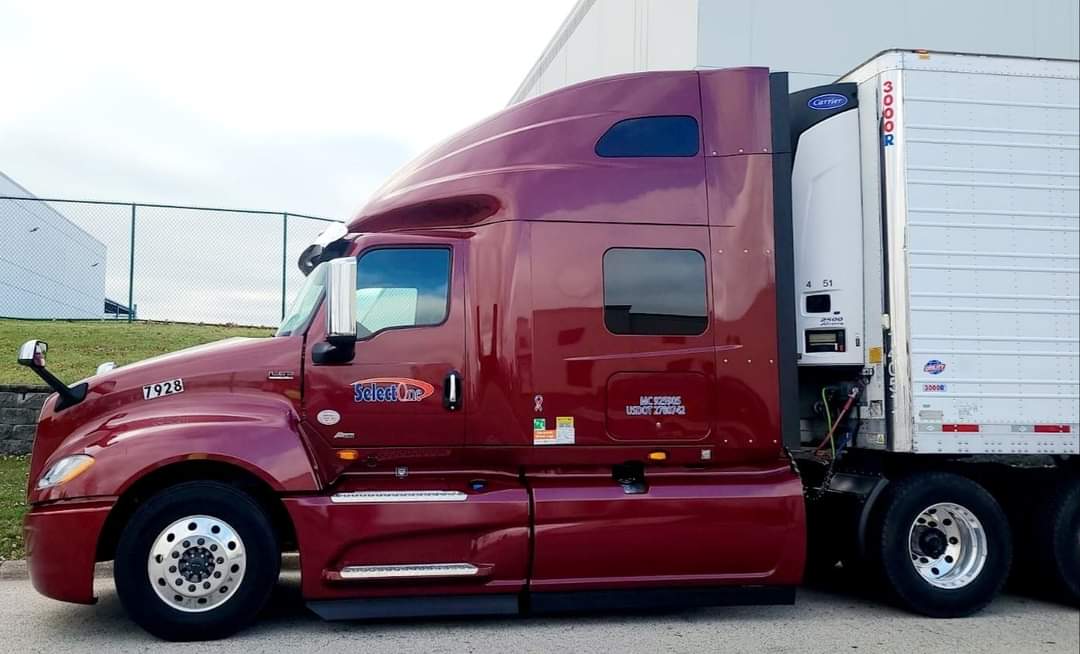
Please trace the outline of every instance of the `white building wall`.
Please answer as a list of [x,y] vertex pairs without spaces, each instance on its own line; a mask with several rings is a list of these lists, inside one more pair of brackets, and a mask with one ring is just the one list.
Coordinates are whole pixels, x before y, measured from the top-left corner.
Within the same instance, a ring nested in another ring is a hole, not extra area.
[[922,0],[824,0],[816,3],[788,0],[698,0],[698,68],[719,68],[742,65],[759,65],[790,72],[789,81],[792,90],[830,83],[882,50],[898,48],[1071,59],[1080,58],[1077,27],[1080,17],[1077,0],[950,0],[941,3]]
[[582,0],[575,7],[515,95],[514,101],[537,95],[585,80],[622,73],[648,70],[689,69],[696,65],[697,41],[698,0]]
[[903,48],[1072,59],[1080,58],[1080,4],[1075,0],[950,0],[941,3],[922,0],[702,0],[580,0],[510,102],[515,102],[577,82],[620,73],[650,70],[763,66],[791,73],[789,80],[792,90],[831,82],[882,50]]
[[[17,200],[0,200],[0,317],[68,319],[102,318],[105,289],[106,246],[75,225],[50,206],[42,202]],[[33,197],[30,193],[0,172],[0,196]]]

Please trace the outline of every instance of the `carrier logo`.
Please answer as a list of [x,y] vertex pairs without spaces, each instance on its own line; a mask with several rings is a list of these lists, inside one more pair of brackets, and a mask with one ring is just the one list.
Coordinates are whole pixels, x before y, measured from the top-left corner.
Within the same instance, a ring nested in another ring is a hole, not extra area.
[[807,103],[808,107],[815,110],[830,110],[839,108],[848,104],[849,100],[845,95],[837,93],[826,93],[812,97]]
[[923,371],[932,375],[937,375],[943,373],[946,367],[946,364],[940,360],[932,359],[925,364],[923,369]]
[[428,383],[417,379],[392,377],[390,378],[374,378],[356,381],[352,383],[355,402],[381,403],[418,402],[432,395],[435,387]]

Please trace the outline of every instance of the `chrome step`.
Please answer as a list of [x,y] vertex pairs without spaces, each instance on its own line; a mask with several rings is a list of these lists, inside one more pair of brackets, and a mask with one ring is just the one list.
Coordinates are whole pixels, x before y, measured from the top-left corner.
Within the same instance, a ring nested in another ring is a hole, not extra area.
[[438,563],[436,564],[381,565],[347,566],[340,570],[340,577],[344,580],[375,579],[387,579],[417,577],[449,577],[474,576],[478,574],[479,570],[475,565],[464,563]]
[[337,493],[330,496],[331,502],[337,504],[360,503],[390,503],[413,502],[455,502],[467,500],[468,495],[462,491],[440,490],[411,490],[407,491],[357,491]]

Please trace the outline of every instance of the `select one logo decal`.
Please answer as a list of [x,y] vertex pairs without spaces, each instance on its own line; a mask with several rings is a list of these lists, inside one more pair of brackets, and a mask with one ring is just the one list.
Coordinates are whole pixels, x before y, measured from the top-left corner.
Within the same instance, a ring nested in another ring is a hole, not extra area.
[[848,99],[845,95],[837,93],[826,93],[812,97],[807,103],[808,107],[815,110],[830,110],[839,108],[848,104]]
[[945,363],[936,359],[932,359],[925,364],[923,370],[932,375],[937,375],[942,373],[946,367]]
[[434,387],[429,383],[419,380],[407,378],[386,377],[388,378],[373,378],[356,381],[352,383],[355,402],[380,403],[418,402],[434,394]]

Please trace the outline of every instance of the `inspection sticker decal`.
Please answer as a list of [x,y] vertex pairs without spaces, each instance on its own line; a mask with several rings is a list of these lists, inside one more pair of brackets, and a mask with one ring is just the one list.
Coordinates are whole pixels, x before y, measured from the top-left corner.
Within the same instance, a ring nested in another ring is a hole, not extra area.
[[548,429],[546,418],[533,418],[533,445],[571,445],[575,443],[574,417],[556,417],[556,429]]

